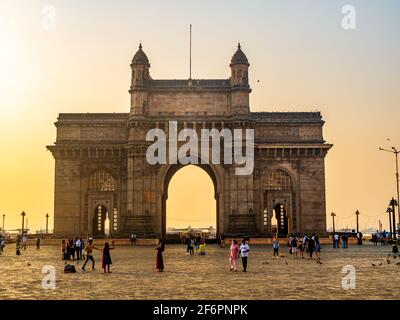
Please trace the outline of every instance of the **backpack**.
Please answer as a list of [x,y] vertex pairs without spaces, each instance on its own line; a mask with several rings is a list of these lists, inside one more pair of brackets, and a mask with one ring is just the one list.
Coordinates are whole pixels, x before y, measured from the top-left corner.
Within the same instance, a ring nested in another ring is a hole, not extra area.
[[64,273],[75,273],[76,271],[75,267],[74,265],[66,264],[64,267]]

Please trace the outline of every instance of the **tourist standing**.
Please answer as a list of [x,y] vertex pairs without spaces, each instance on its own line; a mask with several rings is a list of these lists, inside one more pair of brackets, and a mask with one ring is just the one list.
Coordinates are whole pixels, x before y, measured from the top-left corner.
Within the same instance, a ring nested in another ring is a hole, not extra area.
[[275,258],[275,255],[278,260],[279,256],[279,242],[277,238],[275,236],[273,239],[273,258]]
[[76,259],[78,260],[82,259],[81,242],[81,241],[77,236],[75,239],[75,243]]
[[61,251],[62,249],[62,260],[67,260],[66,249],[66,241],[64,240],[62,240]]
[[314,233],[313,239],[315,243],[315,252],[318,260],[319,258],[320,260],[321,245],[319,239],[319,237],[315,234]]
[[75,246],[75,242],[73,238],[69,240],[70,244],[70,257],[71,255],[73,262],[75,259],[75,251],[76,253]]
[[342,237],[342,248],[348,248],[348,238],[347,234],[343,234]]
[[91,260],[92,262],[92,269],[95,270],[95,261],[93,257],[93,252],[94,248],[96,250],[102,251],[93,245],[93,241],[91,238],[88,242],[88,243],[85,248],[86,255],[86,259],[84,265],[82,266],[82,270],[85,271],[85,267],[88,261]]
[[83,253],[85,253],[84,249],[85,247],[85,243],[83,239],[82,238],[81,236],[79,239],[80,240],[80,244],[81,258],[84,259],[85,259],[85,254]]
[[333,237],[333,248],[339,248],[339,236],[336,232]]
[[21,249],[21,243],[20,239],[18,239],[16,245],[16,255],[21,255],[20,251]]
[[196,247],[196,251],[199,251],[200,247],[200,243],[202,239],[201,238],[200,234],[199,233],[196,237],[196,241],[195,243]]
[[112,241],[112,247],[110,247],[108,242],[105,242],[104,249],[103,247],[102,264],[102,268],[104,269],[104,273],[106,273],[106,267],[108,273],[111,273],[110,268],[110,266],[112,263],[110,252],[110,250],[114,249],[114,241]]
[[201,239],[199,244],[199,248],[198,251],[199,255],[204,255],[206,254],[205,247],[206,249],[206,244],[204,239]]
[[0,252],[3,252],[5,245],[5,237],[1,235],[0,238]]
[[243,270],[241,271],[246,272],[247,270],[248,257],[250,249],[250,248],[247,242],[244,238],[242,241],[242,243],[239,249],[241,256],[242,260]]
[[230,248],[229,255],[230,267],[230,271],[237,271],[237,263],[239,256],[239,246],[236,240],[232,240],[232,242]]
[[190,255],[194,255],[194,245],[195,247],[194,239],[195,238],[191,237],[189,239],[189,253]]
[[220,247],[223,248],[225,247],[225,236],[226,235],[222,234],[220,236]]
[[358,232],[357,235],[357,245],[362,245],[363,240],[362,239],[363,236],[361,232]]
[[156,271],[159,272],[163,272],[164,268],[163,257],[162,253],[163,253],[165,249],[165,245],[162,239],[160,239],[159,242],[158,246],[154,249],[157,250],[156,263]]
[[22,238],[22,242],[23,244],[22,245],[24,250],[26,250],[27,246],[27,236],[24,234]]
[[36,249],[39,250],[40,248],[40,238],[39,236],[36,240]]
[[305,246],[303,241],[302,239],[298,239],[297,252],[298,255],[300,259],[304,259],[304,250]]
[[298,256],[297,250],[298,244],[298,240],[296,236],[297,235],[293,235],[292,239],[291,240],[291,246],[293,258],[296,258],[297,260]]
[[313,238],[313,237],[309,238],[308,237],[307,245],[309,253],[311,259],[313,259],[313,253],[315,249],[315,242]]

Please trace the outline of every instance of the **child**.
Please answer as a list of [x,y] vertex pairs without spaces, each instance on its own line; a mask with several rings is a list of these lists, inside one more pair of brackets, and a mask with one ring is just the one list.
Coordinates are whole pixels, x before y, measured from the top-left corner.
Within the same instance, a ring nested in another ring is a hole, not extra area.
[[206,245],[204,239],[202,239],[200,240],[199,251],[199,255],[204,255],[206,254],[205,249]]
[[109,242],[106,242],[103,249],[102,264],[102,268],[104,269],[104,273],[106,273],[106,265],[107,267],[107,272],[110,273],[111,273],[110,269],[110,265],[112,264],[110,253],[110,250],[114,249],[114,241],[112,241],[112,247],[111,249],[108,243]]
[[275,254],[277,259],[279,258],[279,242],[277,238],[275,236],[273,239],[273,258],[275,258]]

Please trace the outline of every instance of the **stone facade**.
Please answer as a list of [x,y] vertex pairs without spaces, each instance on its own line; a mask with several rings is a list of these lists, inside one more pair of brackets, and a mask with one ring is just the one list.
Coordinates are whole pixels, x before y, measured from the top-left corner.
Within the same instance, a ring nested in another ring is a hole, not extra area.
[[[168,132],[168,123],[173,120],[178,122],[178,130],[185,128],[195,129],[199,135],[202,128],[255,129],[255,166],[253,174],[245,176],[235,175],[235,164],[199,164],[209,175],[214,183],[217,212],[217,232],[237,234],[270,234],[277,231],[283,237],[289,232],[311,232],[326,233],[324,158],[331,146],[323,140],[322,128],[324,123],[319,112],[296,112],[292,113],[250,112],[249,97],[251,91],[248,80],[249,62],[239,46],[231,61],[231,76],[227,79],[195,80],[155,80],[150,77],[150,62],[140,46],[132,61],[132,78],[129,92],[131,96],[131,108],[129,113],[89,114],[60,114],[56,123],[57,133],[56,143],[48,147],[55,159],[55,191],[54,228],[56,234],[85,234],[104,235],[106,218],[113,235],[123,235],[134,232],[143,237],[159,237],[166,234],[166,201],[168,197],[168,185],[173,175],[181,168],[182,164],[164,164],[150,165],[146,160],[145,154],[150,143],[145,141],[146,133],[152,128],[160,128]],[[278,230],[272,228],[276,225]]]

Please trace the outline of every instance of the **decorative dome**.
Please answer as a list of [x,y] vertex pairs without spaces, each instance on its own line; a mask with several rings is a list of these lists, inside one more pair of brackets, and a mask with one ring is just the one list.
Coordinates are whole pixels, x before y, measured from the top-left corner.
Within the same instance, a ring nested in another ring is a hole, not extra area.
[[238,48],[234,55],[233,56],[231,60],[231,66],[237,64],[245,64],[249,65],[248,60],[246,56],[242,50],[241,51],[241,46],[239,42],[238,44]]
[[135,64],[147,65],[149,68],[150,66],[149,60],[147,56],[142,49],[142,46],[140,42],[139,49],[134,56],[132,60],[132,65]]

